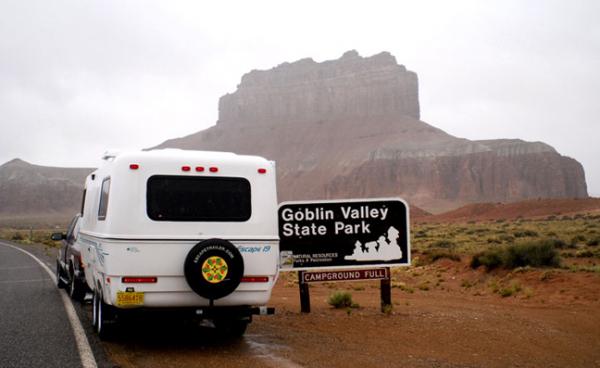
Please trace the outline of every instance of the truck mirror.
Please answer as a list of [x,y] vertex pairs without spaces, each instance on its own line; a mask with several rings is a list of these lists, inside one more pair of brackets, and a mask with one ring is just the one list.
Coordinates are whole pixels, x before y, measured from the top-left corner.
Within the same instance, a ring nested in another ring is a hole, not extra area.
[[59,241],[64,239],[66,238],[66,234],[62,233],[52,233],[51,238],[51,240],[55,241]]

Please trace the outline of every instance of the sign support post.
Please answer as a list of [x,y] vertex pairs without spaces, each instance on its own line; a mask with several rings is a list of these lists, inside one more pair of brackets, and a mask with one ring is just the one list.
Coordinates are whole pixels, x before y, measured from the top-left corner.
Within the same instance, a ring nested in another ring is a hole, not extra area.
[[385,313],[388,308],[392,305],[391,298],[391,271],[389,267],[387,267],[387,278],[381,279],[380,284],[381,306],[381,311]]
[[305,271],[298,271],[298,278],[300,295],[301,313],[310,313],[310,302],[309,285],[304,280],[304,275]]

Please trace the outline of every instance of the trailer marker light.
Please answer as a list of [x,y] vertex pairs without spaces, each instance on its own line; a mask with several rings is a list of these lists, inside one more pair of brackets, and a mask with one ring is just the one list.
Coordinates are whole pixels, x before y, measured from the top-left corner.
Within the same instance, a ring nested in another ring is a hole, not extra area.
[[205,168],[202,166],[197,166],[196,168],[195,166],[195,171],[198,172],[204,172]]
[[139,169],[139,165],[137,164],[130,164],[129,167],[131,170],[135,170]]
[[260,168],[257,170],[259,174],[264,174],[268,171],[264,168]]
[[157,277],[122,277],[122,282],[125,283],[156,283],[157,281]]
[[265,283],[269,281],[269,277],[263,276],[246,276],[248,277],[243,277],[241,278],[241,282],[250,282],[261,283]]
[[210,167],[209,171],[213,173],[214,173],[218,172],[218,168],[216,167]]
[[183,166],[182,165],[181,170],[185,172],[189,172],[191,170],[190,166]]

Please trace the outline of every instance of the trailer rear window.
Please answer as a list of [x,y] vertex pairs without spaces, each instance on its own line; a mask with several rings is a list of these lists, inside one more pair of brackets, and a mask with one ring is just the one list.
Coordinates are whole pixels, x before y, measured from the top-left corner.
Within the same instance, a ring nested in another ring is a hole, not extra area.
[[251,215],[251,193],[249,181],[243,178],[213,177],[159,176],[153,176],[148,179],[147,186],[147,214],[152,220],[159,221],[225,221],[240,222],[247,221]]

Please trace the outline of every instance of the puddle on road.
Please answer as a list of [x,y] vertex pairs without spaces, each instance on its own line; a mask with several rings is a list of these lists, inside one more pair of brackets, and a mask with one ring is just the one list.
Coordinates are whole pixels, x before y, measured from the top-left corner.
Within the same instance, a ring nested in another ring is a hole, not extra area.
[[253,355],[262,360],[268,365],[273,367],[292,368],[302,368],[302,366],[292,361],[278,355],[276,351],[286,349],[287,347],[269,342],[261,342],[261,335],[251,334],[245,334],[244,340]]

